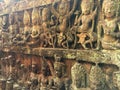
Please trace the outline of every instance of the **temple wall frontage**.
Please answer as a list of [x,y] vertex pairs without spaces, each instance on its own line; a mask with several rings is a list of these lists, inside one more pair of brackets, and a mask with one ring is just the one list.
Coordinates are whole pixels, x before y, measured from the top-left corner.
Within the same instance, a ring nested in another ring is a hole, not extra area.
[[120,0],[0,0],[0,90],[120,90]]

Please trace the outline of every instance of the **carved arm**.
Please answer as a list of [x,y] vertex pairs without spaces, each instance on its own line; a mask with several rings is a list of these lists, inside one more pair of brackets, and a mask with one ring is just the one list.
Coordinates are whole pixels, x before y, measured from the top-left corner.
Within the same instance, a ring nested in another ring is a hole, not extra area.
[[120,22],[118,23],[117,24],[119,31],[119,32],[117,32],[111,33],[111,35],[117,38],[120,38],[120,26]]
[[[40,30],[36,30],[38,31],[32,31],[31,37],[34,38],[35,38],[39,37],[40,33]],[[35,34],[34,35],[34,33],[35,33]]]
[[82,14],[79,16],[77,13],[76,16],[75,20],[74,25],[80,25]]
[[52,4],[51,11],[57,18],[60,16],[59,14],[55,9],[55,7],[54,7],[57,2],[55,2]]
[[72,10],[68,13],[67,17],[70,17],[73,13],[75,9],[77,4],[77,0],[74,0],[73,6]]

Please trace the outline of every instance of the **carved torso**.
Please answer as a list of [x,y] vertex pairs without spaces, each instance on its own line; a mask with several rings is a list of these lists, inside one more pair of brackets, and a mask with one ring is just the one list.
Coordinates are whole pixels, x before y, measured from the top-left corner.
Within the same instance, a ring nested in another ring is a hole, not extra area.
[[112,42],[116,40],[117,39],[109,34],[109,33],[113,33],[116,32],[117,26],[117,24],[116,19],[111,20],[107,20],[106,18],[105,23],[105,25],[103,25],[104,35],[104,36],[103,40],[108,42]]
[[84,32],[82,33],[87,32],[91,29],[91,27],[92,23],[91,25],[92,21],[91,15],[83,15],[81,18],[81,22],[82,24],[79,28],[79,32]]
[[34,25],[32,28],[32,32],[31,37],[34,39],[39,37],[40,31],[40,27],[38,25]]

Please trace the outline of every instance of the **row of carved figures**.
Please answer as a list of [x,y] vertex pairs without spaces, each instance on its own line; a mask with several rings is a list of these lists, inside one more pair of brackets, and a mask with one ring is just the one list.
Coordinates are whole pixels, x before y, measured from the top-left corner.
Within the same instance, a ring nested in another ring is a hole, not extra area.
[[[25,10],[22,19],[20,13],[16,12],[8,15],[4,15],[0,17],[1,35],[1,43],[3,47],[16,45],[28,47],[50,47],[57,48],[55,47],[66,48],[73,48],[94,49],[98,49],[102,48],[107,49],[119,49],[120,47],[119,38],[120,40],[120,28],[119,7],[119,3],[120,1],[114,0],[116,1],[110,0],[99,1],[91,0],[81,0],[80,2],[80,6],[81,7],[77,8],[79,5],[77,5],[79,1],[77,0],[70,1],[66,0],[60,0],[60,2],[55,2],[51,5],[47,7],[42,8],[34,8],[31,10]],[[73,4],[70,3],[73,2]]]
[[[3,90],[120,90],[120,86],[119,79],[117,79],[113,73],[117,70],[114,69],[117,67],[106,66],[105,70],[103,69],[99,63],[93,64],[92,65],[89,71],[88,69],[83,62],[76,61],[72,67],[71,68],[71,75],[69,76],[68,77],[66,68],[67,70],[66,64],[62,60],[62,56],[55,54],[54,59],[55,60],[54,63],[51,62],[44,57],[42,57],[41,62],[41,64],[36,63],[32,63],[31,66],[27,66],[19,60],[16,60],[14,56],[13,55],[9,55],[5,57],[1,58],[0,64],[1,68],[0,81],[0,89]],[[41,72],[38,71],[41,70]],[[119,74],[120,76],[120,73]]]

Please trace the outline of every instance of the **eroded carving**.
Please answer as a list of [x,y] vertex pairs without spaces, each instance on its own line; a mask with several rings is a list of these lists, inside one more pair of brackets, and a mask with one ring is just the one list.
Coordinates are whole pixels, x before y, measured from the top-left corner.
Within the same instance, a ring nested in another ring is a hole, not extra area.
[[75,25],[79,26],[78,27],[77,30],[78,34],[77,35],[79,38],[78,44],[79,43],[84,47],[82,48],[87,49],[89,48],[85,45],[90,44],[91,48],[93,48],[93,41],[94,43],[97,39],[97,36],[95,32],[95,17],[97,13],[97,7],[95,7],[94,0],[89,1],[85,0],[82,0],[81,4],[81,8],[82,12],[80,16],[77,15],[75,21]]
[[86,87],[88,87],[87,84],[87,73],[85,68],[82,64],[77,61],[72,67],[71,70],[71,76],[72,80],[71,89],[69,90],[80,90],[78,89],[85,90],[90,90],[90,89]]
[[[102,12],[103,14],[102,19],[99,23],[98,28],[98,37],[99,39],[97,40],[101,40],[102,46],[104,49],[118,49],[120,48],[119,45],[120,47],[119,40],[119,36],[120,38],[119,31],[120,33],[119,29],[120,25],[119,27],[119,19],[117,14],[118,14],[119,3],[118,5],[117,2],[113,1],[110,0],[109,2],[106,0],[104,0],[102,7],[103,12]],[[103,35],[102,33],[103,30]]]

